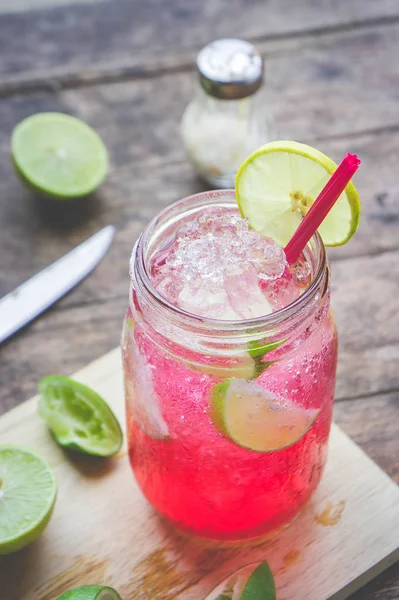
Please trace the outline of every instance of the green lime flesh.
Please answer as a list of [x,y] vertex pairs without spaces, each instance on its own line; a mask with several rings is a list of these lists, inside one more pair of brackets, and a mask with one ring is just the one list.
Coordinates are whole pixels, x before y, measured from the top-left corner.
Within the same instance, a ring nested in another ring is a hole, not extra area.
[[261,386],[255,381],[247,381],[239,379],[226,379],[212,388],[211,403],[211,417],[215,427],[237,445],[255,452],[277,452],[295,444],[304,436],[313,424],[320,411],[316,409],[305,409],[289,401],[278,397]]
[[110,587],[105,586],[91,585],[86,585],[88,586],[83,586],[72,589],[62,594],[57,600],[121,600],[121,598],[117,591]]
[[7,554],[21,549],[37,539],[41,534],[49,522],[56,499],[57,485],[54,472],[44,459],[27,449],[14,446],[0,446],[0,554]]
[[46,421],[58,443],[62,446],[67,447],[89,454],[101,456],[111,456],[120,450],[123,439],[123,434],[117,419],[104,399],[88,387],[67,377],[59,376],[51,376],[43,378],[39,385],[40,397],[38,411],[40,416]]
[[47,112],[33,115],[23,120],[14,128],[11,139],[11,153],[14,164],[19,174],[30,186],[47,195],[61,199],[71,199],[85,196],[93,192],[104,180],[108,171],[108,154],[103,142],[100,137],[90,126],[76,118],[66,114],[53,112]]
[[[283,140],[266,144],[251,154],[241,166],[236,177],[236,196],[239,209],[243,217],[247,218],[251,227],[255,230],[271,238],[284,247],[292,237],[298,226],[337,167],[336,163],[320,151],[310,146],[296,142]],[[349,182],[345,189],[318,229],[324,243],[328,246],[338,246],[346,243],[356,232],[360,218],[360,203],[358,194],[353,183]]]

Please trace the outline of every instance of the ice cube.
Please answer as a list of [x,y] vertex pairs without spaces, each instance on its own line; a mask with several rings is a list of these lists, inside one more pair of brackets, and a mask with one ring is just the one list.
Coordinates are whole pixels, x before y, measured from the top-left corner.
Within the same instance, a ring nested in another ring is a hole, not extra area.
[[187,282],[184,286],[179,295],[177,301],[178,306],[184,310],[193,314],[216,319],[229,320],[235,320],[240,319],[240,315],[235,312],[229,303],[227,295],[225,291],[222,287],[218,289],[210,286],[201,285],[196,282]]
[[233,274],[229,274],[225,279],[225,289],[231,308],[243,319],[250,319],[266,315],[272,313],[272,308],[266,297],[259,287],[258,275],[254,266],[250,264],[245,268],[238,270]]
[[311,274],[311,268],[308,262],[304,261],[298,261],[292,268],[293,277],[296,281],[302,285],[307,285],[309,282]]
[[284,249],[270,239],[270,243],[260,242],[258,241],[253,247],[251,260],[258,270],[258,278],[265,280],[274,280],[280,278],[283,274],[287,264]]
[[125,387],[127,402],[132,414],[134,420],[143,432],[154,439],[163,439],[169,435],[167,424],[164,419],[161,410],[160,401],[155,391],[154,387],[151,367],[147,362],[145,357],[140,351],[136,343],[133,343],[131,355],[135,376],[125,378]]

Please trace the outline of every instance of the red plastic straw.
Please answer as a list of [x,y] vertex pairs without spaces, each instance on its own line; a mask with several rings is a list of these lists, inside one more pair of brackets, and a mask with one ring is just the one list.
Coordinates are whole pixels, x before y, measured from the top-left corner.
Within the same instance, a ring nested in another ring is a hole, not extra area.
[[342,193],[352,177],[360,165],[360,159],[354,154],[348,153],[337,168],[320,193],[285,248],[286,259],[290,265],[296,262],[310,239],[316,231]]

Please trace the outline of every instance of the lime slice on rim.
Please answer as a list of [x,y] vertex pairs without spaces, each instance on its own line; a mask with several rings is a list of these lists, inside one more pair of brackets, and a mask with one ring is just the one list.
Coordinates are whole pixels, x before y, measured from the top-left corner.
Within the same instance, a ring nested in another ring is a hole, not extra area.
[[76,118],[62,113],[49,112],[35,114],[21,121],[13,130],[11,140],[11,152],[14,163],[19,173],[26,182],[35,188],[49,195],[62,199],[68,199],[80,197],[90,194],[100,185],[107,175],[108,167],[108,154],[103,142],[97,133],[88,125]]
[[64,593],[58,597],[58,600],[121,600],[120,596],[116,590],[110,587],[93,585],[88,585],[74,588]]
[[61,446],[73,449],[89,454],[106,457],[117,453],[121,448],[123,436],[119,423],[108,405],[98,394],[88,387],[67,377],[59,376],[49,376],[42,379],[39,384],[40,397],[38,410],[39,414],[48,424],[56,440]]
[[227,379],[213,387],[211,402],[211,417],[217,429],[239,446],[258,452],[272,452],[284,449],[298,442],[312,426],[320,411],[316,409],[306,409],[278,397],[262,387],[254,381],[247,381],[239,379]]
[[[291,141],[277,141],[266,144],[254,152],[241,166],[236,177],[236,198],[242,216],[248,218],[250,226],[255,230],[271,238],[284,247],[291,238],[302,218],[307,212],[337,166],[331,159],[311,146]],[[326,246],[336,246],[344,244],[355,234],[360,218],[360,202],[355,186],[350,182],[318,230]]]
[[55,502],[57,490],[57,485],[54,472],[46,462],[40,457],[26,449],[8,445],[0,447],[0,554],[7,554],[23,548],[38,538],[49,522]]

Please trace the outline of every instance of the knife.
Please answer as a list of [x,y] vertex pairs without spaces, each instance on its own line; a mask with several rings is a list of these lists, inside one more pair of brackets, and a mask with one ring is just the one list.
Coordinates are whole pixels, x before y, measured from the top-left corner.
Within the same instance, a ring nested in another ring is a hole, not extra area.
[[0,343],[12,335],[51,306],[81,281],[90,273],[106,254],[115,235],[115,226],[109,225],[104,228],[87,240],[31,278],[0,300]]

